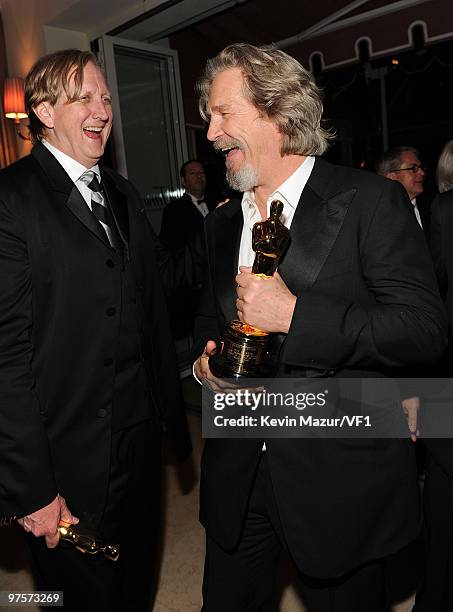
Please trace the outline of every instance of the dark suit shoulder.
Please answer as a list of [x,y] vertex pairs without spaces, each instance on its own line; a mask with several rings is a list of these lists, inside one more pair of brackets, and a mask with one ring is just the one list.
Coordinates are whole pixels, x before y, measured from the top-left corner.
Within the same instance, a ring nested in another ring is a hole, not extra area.
[[101,168],[101,172],[108,176],[108,178],[120,188],[124,191],[132,190],[137,193],[138,193],[136,189],[132,183],[127,179],[116,171],[109,167],[102,164]]
[[226,203],[210,211],[206,217],[206,221],[208,224],[212,224],[223,219],[230,218],[234,216],[241,208],[242,198],[232,198]]
[[45,183],[46,177],[39,164],[32,155],[28,155],[0,171],[0,200],[4,208],[9,210],[10,214],[14,217],[22,219],[26,219],[31,211],[39,206],[39,199],[36,195],[41,192]]
[[396,182],[369,171],[351,167],[332,164],[318,157],[308,182],[311,188],[315,190],[322,197],[331,197],[338,192],[353,188],[371,190],[376,193],[384,191],[388,189],[404,192],[404,189]]
[[13,187],[19,187],[24,185],[24,181],[36,174],[39,170],[39,166],[36,161],[31,155],[27,155],[26,157],[22,158],[10,165],[0,171],[0,190],[2,191],[5,189],[9,190]]
[[167,212],[177,212],[183,206],[192,205],[192,201],[188,195],[184,193],[184,195],[178,198],[173,199],[165,205],[164,210],[164,215]]
[[449,190],[442,193],[437,194],[434,198],[432,202],[432,207],[438,207],[441,211],[449,212],[450,207],[453,212],[453,190]]

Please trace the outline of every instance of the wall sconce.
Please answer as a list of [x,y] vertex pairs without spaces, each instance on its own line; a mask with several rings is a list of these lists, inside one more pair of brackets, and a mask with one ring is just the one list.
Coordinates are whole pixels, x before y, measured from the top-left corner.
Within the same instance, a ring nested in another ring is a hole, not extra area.
[[13,78],[7,78],[4,80],[3,101],[3,106],[5,115],[7,118],[14,119],[16,126],[16,132],[21,139],[25,140],[29,140],[29,137],[23,135],[20,131],[20,120],[29,117],[25,111],[24,98],[24,92],[23,79],[15,77]]

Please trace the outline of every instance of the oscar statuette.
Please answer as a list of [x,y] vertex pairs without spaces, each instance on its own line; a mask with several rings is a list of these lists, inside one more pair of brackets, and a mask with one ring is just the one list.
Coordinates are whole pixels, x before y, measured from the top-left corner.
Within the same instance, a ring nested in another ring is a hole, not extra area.
[[[209,364],[212,373],[219,378],[239,378],[246,377],[259,378],[271,376],[272,367],[272,357],[269,343],[270,333],[237,320],[232,320],[224,332],[222,340],[215,354],[210,357]],[[255,257],[252,269],[253,274],[266,278],[272,277],[287,246],[289,239],[289,231],[280,220],[283,209],[283,204],[277,200],[271,202],[269,219],[254,224],[252,232],[252,247],[255,252]]]

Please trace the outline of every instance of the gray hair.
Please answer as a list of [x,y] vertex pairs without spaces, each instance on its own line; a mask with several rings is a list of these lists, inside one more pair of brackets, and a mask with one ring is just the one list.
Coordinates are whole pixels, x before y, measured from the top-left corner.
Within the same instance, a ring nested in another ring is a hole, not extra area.
[[413,147],[407,146],[399,146],[397,147],[393,147],[384,152],[377,160],[375,168],[377,174],[384,176],[398,169],[401,163],[401,155],[405,152],[412,152],[418,157],[420,157],[419,151]]
[[440,155],[437,166],[436,173],[436,178],[438,186],[440,192],[444,192],[453,189],[453,140],[449,140],[445,145]]
[[282,155],[296,154],[301,155],[321,155],[327,148],[329,140],[335,138],[333,133],[320,127],[323,108],[320,90],[317,86],[313,77],[298,61],[284,52],[271,46],[258,47],[245,43],[236,43],[226,47],[216,56],[208,60],[203,73],[197,84],[197,90],[200,96],[199,103],[200,114],[204,120],[209,120],[208,99],[212,82],[219,72],[239,67],[244,77],[244,94],[255,106],[260,111],[274,121],[283,136],[281,150]]

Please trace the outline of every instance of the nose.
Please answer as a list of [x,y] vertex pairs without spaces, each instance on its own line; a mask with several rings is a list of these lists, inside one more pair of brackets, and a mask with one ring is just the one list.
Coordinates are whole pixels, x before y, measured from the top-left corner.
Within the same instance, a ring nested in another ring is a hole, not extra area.
[[220,118],[219,118],[215,116],[211,116],[208,130],[207,135],[208,140],[212,142],[216,140],[218,138],[223,134],[223,132],[220,125]]
[[101,99],[93,101],[92,112],[93,118],[96,119],[107,122],[111,116],[111,108],[109,103],[108,105]]

